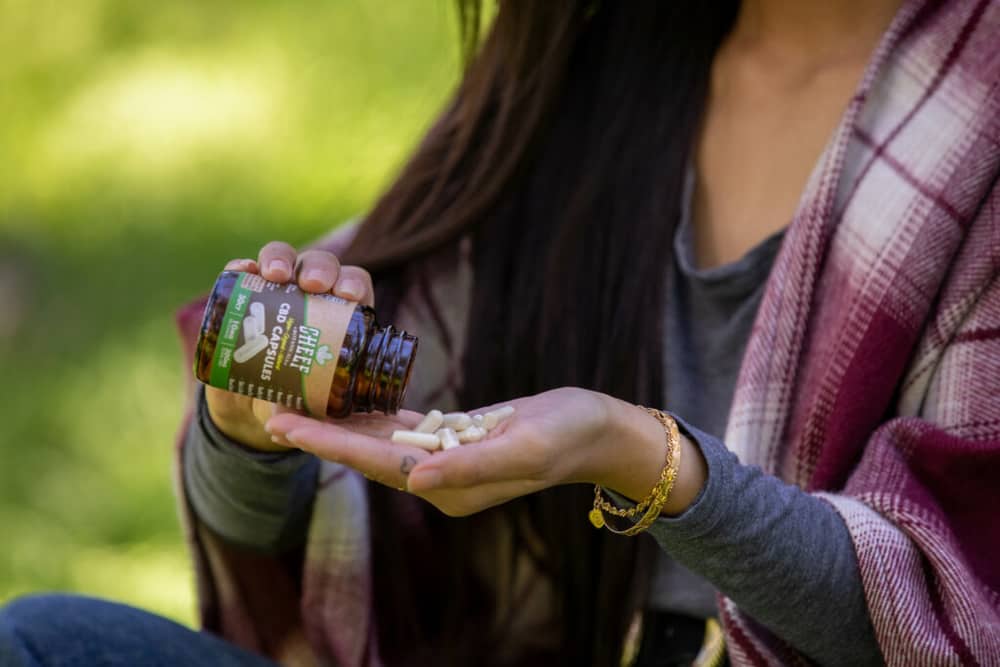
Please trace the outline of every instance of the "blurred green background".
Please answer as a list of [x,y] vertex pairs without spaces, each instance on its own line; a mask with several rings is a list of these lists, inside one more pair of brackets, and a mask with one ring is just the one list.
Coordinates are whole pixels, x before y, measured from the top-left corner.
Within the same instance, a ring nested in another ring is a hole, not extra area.
[[171,315],[180,304],[206,290],[227,258],[253,255],[269,239],[306,242],[370,206],[442,104],[458,78],[459,58],[453,9],[447,0],[384,2],[377,0],[236,0],[153,2],[114,0],[0,0],[0,362],[4,387],[0,404],[0,603],[18,594],[46,590],[76,591],[136,604],[193,624],[192,578],[175,511],[172,487],[172,448],[183,405],[183,369]]

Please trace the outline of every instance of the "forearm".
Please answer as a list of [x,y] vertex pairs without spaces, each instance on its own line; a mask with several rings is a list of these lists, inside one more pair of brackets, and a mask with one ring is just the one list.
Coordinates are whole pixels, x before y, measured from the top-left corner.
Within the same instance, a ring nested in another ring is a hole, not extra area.
[[[695,462],[677,479],[686,483],[683,493],[650,529],[650,533],[674,559],[708,579],[745,612],[800,651],[821,664],[880,664],[881,656],[870,621],[851,538],[840,516],[829,504],[754,467],[744,466],[718,440],[682,424],[688,434],[681,464]],[[648,419],[660,432],[648,428],[647,441],[637,440],[623,446],[624,452],[645,449],[659,453],[660,461],[653,464],[652,481],[644,479],[624,495],[641,499],[652,487],[663,464],[664,433],[655,420]]]
[[229,439],[213,424],[206,408],[203,395],[199,394],[196,414],[186,437],[183,477],[187,497],[198,518],[227,541],[260,551],[276,553],[301,545],[305,541],[318,472],[317,458],[302,452],[272,453],[253,451]]
[[707,458],[710,474],[701,498],[686,512],[677,518],[660,518],[650,532],[674,558],[708,578],[749,615],[820,664],[881,664],[882,659],[870,620],[851,537],[840,515],[826,502],[753,467],[741,465],[720,441],[704,434],[696,434]]

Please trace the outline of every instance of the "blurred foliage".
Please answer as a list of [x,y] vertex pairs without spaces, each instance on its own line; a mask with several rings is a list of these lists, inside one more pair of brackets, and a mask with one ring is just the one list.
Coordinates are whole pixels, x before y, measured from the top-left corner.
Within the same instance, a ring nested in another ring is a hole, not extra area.
[[276,237],[300,245],[369,206],[446,99],[458,75],[458,50],[451,4],[447,0],[390,2],[371,0],[228,0],[157,3],[117,0],[0,0],[0,361],[5,385],[0,413],[0,600],[36,590],[69,590],[128,602],[193,623],[192,579],[172,495],[172,447],[182,410],[185,374],[171,316],[180,304],[206,290],[227,258],[254,255],[261,244]]

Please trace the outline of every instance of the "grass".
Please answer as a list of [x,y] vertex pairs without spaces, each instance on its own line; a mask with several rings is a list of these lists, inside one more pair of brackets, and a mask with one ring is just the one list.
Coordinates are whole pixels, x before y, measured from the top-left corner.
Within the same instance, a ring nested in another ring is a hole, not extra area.
[[230,257],[253,256],[262,243],[277,237],[299,245],[369,207],[446,98],[457,77],[458,59],[450,2],[313,1],[128,3],[121,0],[76,0],[71,12],[60,2],[0,0],[0,243],[0,367],[5,385],[0,416],[0,602],[27,592],[61,590],[107,597],[141,606],[189,624],[194,622],[191,574],[176,516],[172,488],[172,445],[182,410],[184,371],[171,317],[176,307],[208,288],[221,265]]

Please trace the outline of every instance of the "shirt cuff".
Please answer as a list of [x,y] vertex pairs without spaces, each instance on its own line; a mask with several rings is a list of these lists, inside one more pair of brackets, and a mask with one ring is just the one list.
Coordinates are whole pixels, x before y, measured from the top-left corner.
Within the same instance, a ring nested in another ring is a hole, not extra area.
[[271,553],[278,553],[302,544],[306,538],[313,500],[316,492],[319,462],[313,455],[297,450],[286,452],[267,452],[251,449],[227,437],[213,422],[208,411],[203,388],[199,388],[197,399],[197,413],[187,436],[183,461],[183,479],[190,505],[200,520],[223,539],[240,546]]

